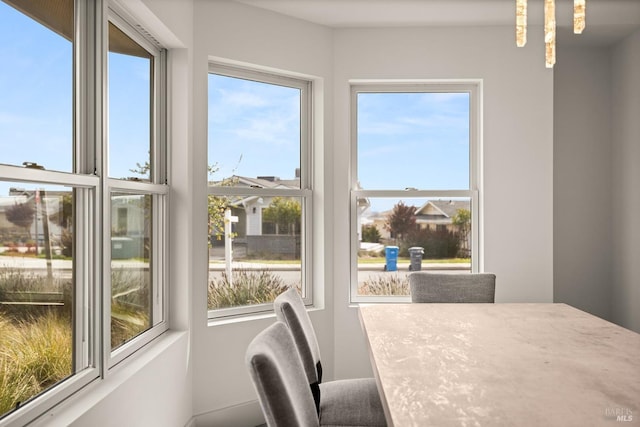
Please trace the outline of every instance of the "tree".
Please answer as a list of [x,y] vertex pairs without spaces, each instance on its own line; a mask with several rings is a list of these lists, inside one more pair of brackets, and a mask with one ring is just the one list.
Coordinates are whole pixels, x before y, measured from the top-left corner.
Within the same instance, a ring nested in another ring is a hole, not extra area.
[[61,198],[61,205],[60,209],[56,212],[50,215],[50,219],[64,229],[68,229],[72,225],[73,211],[73,199],[71,194],[64,194]]
[[[219,241],[224,233],[224,217],[226,209],[230,206],[230,196],[217,196],[209,194],[208,197],[208,235],[212,237],[215,236]],[[238,181],[236,177],[224,178],[217,186],[234,186]],[[216,164],[207,166],[209,176],[211,177],[219,168]],[[211,241],[209,241],[209,246],[211,246]]]
[[462,256],[468,256],[469,251],[468,238],[471,227],[471,213],[468,209],[460,208],[456,212],[452,219],[452,223],[458,227],[461,243],[460,248],[463,253]]
[[385,228],[391,233],[392,237],[395,237],[397,240],[402,241],[406,238],[408,234],[416,230],[417,228],[415,213],[417,209],[415,206],[408,206],[403,203],[405,202],[400,201],[393,208],[391,213],[387,217],[385,224]]
[[362,229],[362,242],[378,243],[380,242],[381,236],[379,231],[375,225],[365,225]]
[[19,227],[24,228],[30,239],[31,237],[30,228],[33,222],[35,214],[35,209],[26,203],[15,203],[14,205],[8,208],[5,213],[8,221],[15,225]]
[[264,209],[263,214],[263,220],[276,223],[276,234],[280,234],[280,229],[284,229],[286,234],[294,235],[299,228],[299,226],[301,219],[301,206],[297,199],[280,197],[275,197],[270,204],[268,208]]

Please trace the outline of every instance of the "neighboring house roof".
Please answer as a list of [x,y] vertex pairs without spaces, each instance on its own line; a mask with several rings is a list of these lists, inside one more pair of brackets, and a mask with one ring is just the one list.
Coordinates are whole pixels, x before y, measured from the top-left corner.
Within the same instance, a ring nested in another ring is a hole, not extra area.
[[235,175],[222,181],[216,181],[208,183],[211,185],[219,185],[223,182],[233,182],[232,186],[262,188],[279,188],[300,189],[300,179],[298,178],[284,180],[274,176],[253,178]]
[[[279,189],[300,189],[300,178],[288,179],[284,180],[274,176],[266,176],[254,178],[234,175],[232,177],[225,179],[224,182],[233,182],[232,187]],[[251,201],[261,198],[258,196],[247,196],[243,197],[230,197],[229,203],[233,206],[245,206]],[[216,181],[208,183],[211,185],[220,185],[223,181]]]
[[463,209],[470,210],[470,202],[466,200],[429,200],[421,207],[416,212],[416,217],[424,217],[425,219],[433,217],[435,219],[436,217],[445,218],[453,218],[459,209]]
[[[415,214],[417,222],[422,223],[428,222],[434,224],[450,224],[453,218],[459,209],[465,209],[470,210],[470,202],[467,200],[429,200],[423,205],[417,209]],[[368,220],[373,222],[378,221],[386,221],[386,218],[392,213],[392,209],[384,212],[377,213],[372,216],[368,217]]]

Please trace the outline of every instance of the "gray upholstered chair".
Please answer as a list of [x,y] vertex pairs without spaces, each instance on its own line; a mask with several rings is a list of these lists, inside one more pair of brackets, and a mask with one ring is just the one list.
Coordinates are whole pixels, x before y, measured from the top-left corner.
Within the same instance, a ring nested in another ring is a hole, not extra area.
[[363,424],[359,422],[373,419],[372,413],[382,412],[382,408],[375,406],[380,404],[379,399],[374,403],[362,398],[368,386],[363,380],[356,380],[346,387],[344,381],[336,381],[328,383],[329,387],[325,391],[329,391],[322,400],[319,415],[316,410],[313,398],[301,360],[289,328],[281,322],[277,322],[257,335],[249,345],[246,354],[246,362],[258,396],[268,427],[293,427],[385,425],[382,419],[383,424]]
[[491,273],[435,273],[421,271],[410,273],[408,276],[411,297],[411,301],[415,303],[493,303],[495,298],[495,275]]
[[307,427],[319,426],[319,420],[303,368],[292,337],[287,327],[280,322],[276,322],[256,336],[248,346],[245,359],[255,388],[258,395],[260,404],[268,426]]
[[287,325],[292,335],[300,356],[309,386],[311,390],[320,419],[320,425],[369,426],[387,426],[382,405],[374,378],[351,379],[322,382],[322,367],[319,347],[314,329],[301,296],[294,287],[276,297],[274,301],[274,307],[277,319]]

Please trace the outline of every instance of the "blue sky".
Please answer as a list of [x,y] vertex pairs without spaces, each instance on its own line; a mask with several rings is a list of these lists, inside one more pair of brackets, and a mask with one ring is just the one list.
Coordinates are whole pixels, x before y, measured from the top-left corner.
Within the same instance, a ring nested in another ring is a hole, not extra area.
[[358,158],[357,173],[360,186],[364,189],[399,189],[412,188],[427,190],[469,189],[469,95],[465,93],[359,93],[358,98],[358,118],[357,123],[358,145]]
[[[358,179],[363,189],[467,189],[469,180],[469,96],[464,93],[400,93],[361,93],[358,99]],[[0,54],[4,64],[0,69],[0,163],[21,165],[25,161],[36,162],[51,170],[71,171],[72,147],[72,97],[71,43],[0,2],[0,36],[5,43],[0,44]],[[300,165],[300,106],[298,89],[209,74],[208,163],[217,165],[219,170],[212,178],[220,179],[234,174],[251,177],[271,175],[290,180]],[[136,176],[128,171],[149,158],[149,59],[110,53],[109,123],[110,145],[110,177]],[[0,183],[0,195],[7,195],[8,185]]]
[[251,177],[264,176],[276,176],[282,179],[293,179],[296,168],[300,167],[300,93],[299,89],[210,74],[209,73],[208,144],[209,149],[208,158],[209,165],[216,165],[220,169],[213,176],[214,181],[234,175]]
[[[363,189],[403,189],[409,187],[424,189],[469,189],[469,95],[465,93],[368,93],[358,95],[358,178]],[[209,164],[218,164],[219,170],[214,177],[218,179],[236,174],[250,177],[274,175],[284,179],[293,177],[293,172],[299,165],[299,92],[295,89],[209,74]]]
[[[402,189],[409,188],[440,190],[469,188],[469,93],[361,93],[358,97],[358,180],[363,189]],[[212,179],[218,180],[234,175],[251,177],[264,176],[277,176],[283,179],[292,178],[295,168],[299,166],[299,91],[294,89],[212,74],[209,74],[209,147],[208,162],[220,168]],[[372,210],[387,210],[399,200],[377,199],[372,201]],[[404,202],[423,204],[425,199]]]
[[[0,55],[3,63],[0,67],[0,163],[20,165],[25,161],[35,162],[49,169],[71,171],[73,125],[72,124],[72,46],[70,42],[16,11],[4,3],[0,1]],[[6,191],[1,191],[0,195],[6,195]]]
[[[72,43],[0,1],[0,56],[3,60],[0,70],[0,163],[20,166],[26,161],[39,163],[48,170],[71,172],[73,154]],[[113,53],[109,53],[110,177],[137,176],[128,170],[136,167],[136,162],[143,163],[149,159],[150,122],[149,117],[149,73],[150,67],[148,59]],[[0,196],[7,195],[9,186],[25,186],[17,183],[0,183]]]

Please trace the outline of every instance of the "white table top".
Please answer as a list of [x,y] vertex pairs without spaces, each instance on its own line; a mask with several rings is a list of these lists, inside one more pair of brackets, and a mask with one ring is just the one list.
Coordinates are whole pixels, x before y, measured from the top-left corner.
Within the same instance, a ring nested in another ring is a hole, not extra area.
[[564,304],[378,304],[359,307],[360,319],[367,338],[374,371],[389,424],[396,427],[419,426],[621,426],[640,425],[640,335]]

